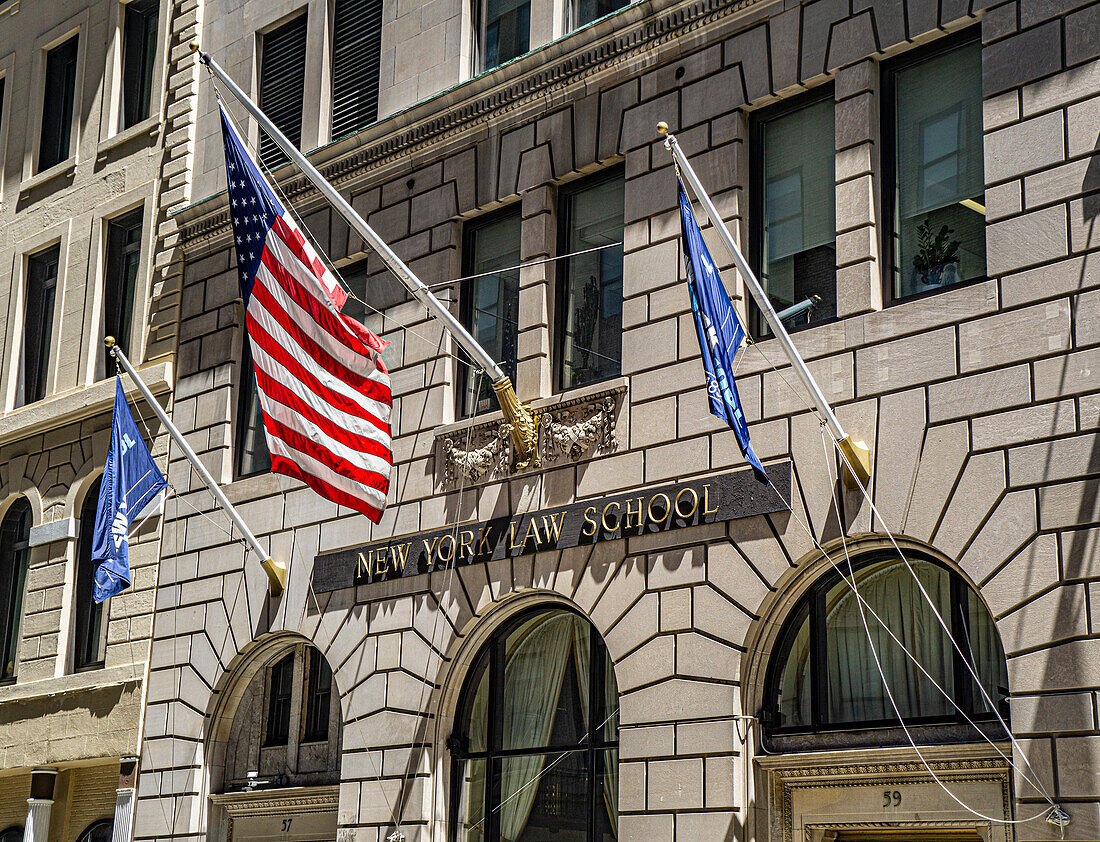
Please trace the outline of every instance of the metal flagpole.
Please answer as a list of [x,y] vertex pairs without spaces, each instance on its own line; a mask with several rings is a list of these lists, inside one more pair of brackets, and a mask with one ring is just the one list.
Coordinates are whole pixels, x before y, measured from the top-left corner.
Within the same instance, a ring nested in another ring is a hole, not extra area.
[[114,337],[106,336],[103,343],[110,353],[127,372],[149,405],[168,431],[220,505],[239,529],[247,542],[260,558],[262,567],[268,576],[270,592],[274,596],[279,596],[285,588],[286,574],[286,564],[274,561],[264,550],[256,537],[245,523],[236,509],[225,496],[222,490],[150,391],[123,352],[115,343]]
[[489,375],[506,421],[511,425],[512,435],[518,458],[517,468],[522,469],[538,462],[537,448],[538,418],[520,403],[510,379],[497,363],[460,322],[433,294],[430,290],[325,178],[216,62],[209,54],[204,52],[194,42],[190,45],[201,61],[216,76],[259,123],[265,132],[300,169],[320,192],[341,214],[349,224],[378,254],[389,269],[430,312],[441,321],[471,358]]
[[671,151],[679,169],[703,206],[719,236],[736,265],[748,288],[796,373],[834,436],[856,475],[854,479],[865,488],[870,478],[870,452],[865,443],[854,441],[844,430],[821,390],[795,347],[760,283],[751,269],[673,134],[669,132],[667,123],[661,121],[656,128],[665,138],[665,147]]

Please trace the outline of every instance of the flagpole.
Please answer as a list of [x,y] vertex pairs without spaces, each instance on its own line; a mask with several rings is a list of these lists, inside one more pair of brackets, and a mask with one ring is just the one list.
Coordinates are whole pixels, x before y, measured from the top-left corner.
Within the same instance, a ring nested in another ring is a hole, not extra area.
[[103,339],[109,354],[114,357],[131,378],[150,406],[218,502],[241,532],[248,544],[259,557],[263,568],[269,579],[269,588],[272,596],[279,596],[285,588],[286,574],[286,565],[275,561],[264,550],[256,537],[224,494],[220,487],[148,388],[121,349],[117,347],[114,337],[108,336]]
[[793,343],[764,290],[756,277],[676,139],[664,121],[657,125],[658,132],[666,137],[664,146],[672,152],[675,162],[705,210],[720,239],[735,263],[756,303],[792,366],[838,443],[853,471],[855,480],[865,488],[870,478],[870,449],[862,442],[855,442],[844,430],[828,402]]
[[537,439],[539,418],[522,405],[507,374],[466,328],[434,295],[430,290],[358,213],[353,207],[287,138],[208,53],[203,52],[194,41],[190,47],[198,54],[199,59],[259,123],[265,132],[299,168],[319,191],[337,210],[357,233],[372,247],[395,276],[446,328],[469,355],[490,377],[506,422],[510,425],[517,454],[517,469],[523,469],[533,464],[538,466]]

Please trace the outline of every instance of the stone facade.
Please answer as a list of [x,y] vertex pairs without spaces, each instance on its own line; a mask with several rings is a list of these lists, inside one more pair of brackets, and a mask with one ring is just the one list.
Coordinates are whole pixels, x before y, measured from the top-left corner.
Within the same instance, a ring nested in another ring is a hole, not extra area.
[[[480,522],[742,467],[734,435],[710,416],[681,265],[674,170],[654,126],[668,120],[730,227],[748,241],[750,112],[832,82],[836,141],[837,321],[800,331],[794,339],[847,429],[873,448],[873,503],[906,549],[921,549],[961,575],[988,604],[1007,654],[1016,765],[1028,762],[1072,819],[1065,838],[1094,839],[1100,833],[1095,586],[1100,343],[1095,218],[1100,212],[1100,4],[1005,2],[738,3],[643,1],[473,79],[449,47],[401,57],[402,45],[438,35],[432,4],[387,7],[396,53],[404,110],[310,157],[426,283],[460,276],[463,225],[498,207],[521,209],[523,261],[558,255],[558,189],[616,166],[625,172],[622,376],[564,394],[555,389],[557,272],[550,262],[520,272],[518,394],[549,413],[571,399],[614,395],[613,447],[591,449],[522,474],[506,469],[456,483],[443,466],[443,439],[460,442],[473,422],[456,419],[454,343],[418,304],[394,294],[382,266],[297,174],[282,170],[281,189],[337,267],[367,259],[368,325],[390,342],[395,431],[391,502],[378,526],[277,474],[234,478],[234,436],[242,347],[237,281],[224,192],[176,213],[183,270],[174,418],[254,530],[290,568],[285,594],[269,598],[264,575],[175,450],[169,468],[183,505],[169,508],[163,535],[136,827],[139,839],[251,838],[271,815],[313,817],[309,837],[381,842],[398,826],[408,839],[449,839],[454,794],[449,742],[467,669],[501,620],[533,604],[571,605],[592,621],[613,660],[621,707],[617,838],[625,840],[824,839],[866,830],[954,828],[984,839],[1055,839],[1059,829],[1040,819],[1013,826],[974,817],[943,793],[930,771],[976,811],[1000,820],[1038,815],[1049,805],[981,743],[927,748],[924,765],[910,748],[880,747],[765,754],[758,727],[768,663],[789,610],[829,566],[822,554],[889,546],[861,495],[841,485],[834,510],[835,464],[773,340],[747,350],[736,377],[757,452],[767,465],[793,461],[792,511],[512,558],[318,593],[309,584],[315,555],[468,521]],[[883,292],[882,63],[967,29],[981,34],[988,279],[891,306]],[[255,671],[305,640],[320,649],[334,673],[343,722],[338,787],[226,794],[210,784]],[[177,12],[249,90],[256,30],[293,11],[294,4],[241,3],[230,27],[222,3]],[[220,143],[205,80],[199,84],[197,197],[219,189]],[[326,123],[319,58],[306,102],[306,126]],[[189,97],[196,79],[181,54],[178,74]],[[455,284],[437,291],[456,302],[464,293]]]
[[[190,146],[177,140],[178,117],[194,111],[175,86],[171,109],[163,92],[171,2],[159,9],[149,116],[120,131],[123,5],[112,0],[60,3],[11,0],[0,5],[0,295],[5,303],[0,314],[0,518],[25,499],[31,510],[29,561],[19,616],[15,617],[14,675],[0,687],[0,766],[6,782],[0,808],[0,831],[30,822],[27,799],[34,794],[34,839],[72,841],[97,820],[119,818],[116,839],[128,839],[134,779],[131,761],[139,752],[161,526],[156,512],[130,538],[133,587],[104,605],[100,667],[77,670],[74,658],[78,648],[76,571],[79,536],[93,525],[81,521],[81,510],[107,456],[115,385],[98,370],[102,349],[108,220],[137,209],[142,222],[129,355],[159,399],[169,403],[178,323],[178,295],[160,258],[171,204],[187,201]],[[60,249],[44,399],[16,406],[26,308],[27,256],[55,243]],[[37,158],[43,116],[45,51],[75,35],[77,40],[73,123],[68,158],[40,172]],[[168,442],[153,418],[148,439],[155,459],[166,464]],[[36,790],[31,771],[45,768],[52,800]],[[148,422],[153,414],[138,401],[137,410]]]

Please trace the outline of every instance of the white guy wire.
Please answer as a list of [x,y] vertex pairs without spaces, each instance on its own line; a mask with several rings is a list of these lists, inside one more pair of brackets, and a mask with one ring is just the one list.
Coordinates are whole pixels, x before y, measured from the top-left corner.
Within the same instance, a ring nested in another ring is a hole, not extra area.
[[[944,792],[962,808],[975,816],[994,823],[1008,825],[1022,824],[1042,818],[1048,814],[1046,810],[1033,816],[1022,819],[1002,819],[986,815],[968,806],[952,792],[935,773],[916,743],[902,716],[881,664],[879,656],[871,635],[864,611],[865,601],[857,590],[855,572],[849,555],[843,528],[841,528],[841,542],[852,578],[850,582],[837,565],[829,557],[830,562],[855,594],[862,622],[871,652],[888,698],[908,741],[927,771]],[[838,519],[838,523],[842,523],[840,509],[835,490],[836,481],[830,463],[823,425],[822,440],[823,452],[830,481],[834,510]],[[924,669],[910,652],[902,646],[903,650],[945,696],[954,704],[950,696]],[[1008,760],[1002,752],[994,746],[1000,756],[1008,761],[1010,767],[1019,774],[1020,771],[1011,760]],[[897,642],[897,638],[893,634],[867,604],[867,608],[890,633],[891,637]],[[1041,782],[1039,782],[1039,790],[1053,807],[1057,806],[1041,787]],[[969,724],[981,733],[971,719],[963,713]],[[985,737],[992,746],[992,739]],[[1021,774],[1024,780],[1028,780],[1027,776]],[[909,568],[915,580],[915,573]],[[962,714],[961,710],[956,704],[956,708]],[[947,636],[952,639],[950,631]],[[1012,734],[1006,729],[1006,733]]]

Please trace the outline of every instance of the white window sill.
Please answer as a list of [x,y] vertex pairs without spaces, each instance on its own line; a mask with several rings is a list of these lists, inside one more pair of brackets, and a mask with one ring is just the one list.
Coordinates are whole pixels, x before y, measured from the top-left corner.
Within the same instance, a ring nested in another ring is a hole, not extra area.
[[55,179],[72,176],[75,171],[76,163],[76,157],[74,155],[46,170],[24,179],[21,183],[19,190],[20,194],[26,193]]
[[144,120],[122,131],[100,140],[97,149],[97,159],[102,159],[115,149],[138,137],[145,136],[151,141],[159,134],[161,127],[159,115],[154,114]]

